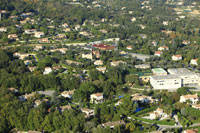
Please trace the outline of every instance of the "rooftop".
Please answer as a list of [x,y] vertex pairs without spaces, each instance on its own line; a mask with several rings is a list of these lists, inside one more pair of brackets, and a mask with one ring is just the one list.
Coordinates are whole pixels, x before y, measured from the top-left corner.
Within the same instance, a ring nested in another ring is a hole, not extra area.
[[172,69],[168,69],[168,71],[170,74],[183,75],[191,75],[196,73],[192,72],[189,70],[185,68],[174,68]]
[[180,77],[173,75],[161,75],[157,76],[150,76],[154,79],[157,80],[170,79],[182,79]]
[[151,70],[153,71],[151,72],[156,73],[167,73],[164,69],[160,68],[155,68]]

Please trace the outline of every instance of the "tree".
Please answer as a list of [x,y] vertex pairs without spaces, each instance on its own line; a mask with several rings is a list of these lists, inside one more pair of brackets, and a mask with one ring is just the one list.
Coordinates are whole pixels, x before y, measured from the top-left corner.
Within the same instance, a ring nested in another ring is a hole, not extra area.
[[182,87],[177,89],[177,93],[181,96],[182,95],[190,94],[191,92],[188,90],[190,89],[186,87]]

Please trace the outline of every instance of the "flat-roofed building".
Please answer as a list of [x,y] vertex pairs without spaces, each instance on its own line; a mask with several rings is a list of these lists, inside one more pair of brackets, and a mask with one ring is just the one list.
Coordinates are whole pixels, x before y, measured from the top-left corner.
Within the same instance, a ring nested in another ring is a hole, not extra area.
[[182,79],[179,77],[175,75],[154,75],[156,76],[151,76],[150,78],[150,82],[154,89],[161,89],[159,90],[166,89],[168,90],[173,89],[171,90],[176,89],[182,87]]
[[182,86],[185,87],[193,87],[198,85],[199,83],[199,75],[194,72],[191,71],[185,68],[177,68],[175,69],[168,69],[169,74],[178,76],[179,77],[182,79]]
[[156,75],[167,75],[167,73],[164,69],[160,68],[156,68],[152,69],[153,74]]

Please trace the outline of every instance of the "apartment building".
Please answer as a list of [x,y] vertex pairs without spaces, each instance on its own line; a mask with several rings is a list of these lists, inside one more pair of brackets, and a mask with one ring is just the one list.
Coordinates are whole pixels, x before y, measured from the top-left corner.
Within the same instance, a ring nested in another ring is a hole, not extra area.
[[170,90],[168,89],[173,89],[171,90],[176,89],[182,87],[182,79],[179,77],[175,75],[154,75],[156,76],[151,76],[150,78],[150,82],[154,89],[158,89],[160,90],[165,89]]
[[193,87],[198,85],[199,83],[199,77],[197,73],[196,75],[196,73],[189,70],[185,68],[178,68],[176,69],[168,69],[169,74],[178,76],[179,77],[182,79],[182,86],[185,87]]

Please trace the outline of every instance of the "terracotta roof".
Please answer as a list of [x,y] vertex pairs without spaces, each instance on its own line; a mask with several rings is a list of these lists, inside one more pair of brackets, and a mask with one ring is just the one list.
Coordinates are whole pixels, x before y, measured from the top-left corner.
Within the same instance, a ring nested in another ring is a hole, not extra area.
[[93,93],[95,94],[91,94],[97,96],[98,97],[104,95],[101,93]]
[[161,54],[163,52],[161,51],[155,51],[155,54]]
[[187,95],[183,95],[183,97],[187,99],[194,98],[198,98],[198,95],[197,94],[193,95],[189,94]]

